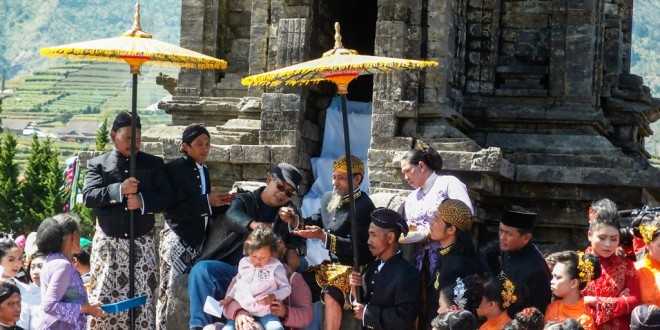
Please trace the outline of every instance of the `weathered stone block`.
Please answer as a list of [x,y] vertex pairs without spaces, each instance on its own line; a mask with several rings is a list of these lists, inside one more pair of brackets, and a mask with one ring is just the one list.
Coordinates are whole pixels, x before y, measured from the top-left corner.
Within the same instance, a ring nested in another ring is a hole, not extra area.
[[390,168],[400,169],[400,163],[407,151],[408,150],[387,150],[369,149],[368,157],[368,161],[369,167],[373,167]]
[[280,111],[281,107],[281,98],[282,94],[280,93],[263,93],[262,96],[262,107],[263,111]]
[[396,135],[396,130],[397,120],[393,114],[372,114],[372,126],[371,130],[372,136],[376,136],[393,137]]
[[261,130],[297,130],[300,126],[299,120],[300,112],[296,111],[263,111],[261,114]]
[[371,149],[391,150],[406,151],[410,149],[412,145],[413,137],[393,137],[373,136],[371,140]]
[[246,180],[265,180],[269,172],[270,174],[270,165],[247,164],[242,167],[243,171],[243,178]]
[[270,146],[271,154],[271,164],[278,164],[282,162],[290,163],[291,164],[295,164],[299,163],[298,150],[294,145],[274,145]]
[[209,153],[207,161],[212,162],[229,162],[230,160],[230,155],[232,146],[228,145],[212,145]]
[[296,145],[300,137],[299,132],[295,130],[277,131],[271,131],[259,130],[259,145]]
[[243,162],[247,163],[262,164],[266,164],[270,163],[270,148],[265,145],[243,145]]

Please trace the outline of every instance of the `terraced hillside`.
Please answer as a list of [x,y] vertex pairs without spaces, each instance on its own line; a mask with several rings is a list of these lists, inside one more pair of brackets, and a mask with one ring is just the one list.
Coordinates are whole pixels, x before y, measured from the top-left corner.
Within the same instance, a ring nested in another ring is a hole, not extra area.
[[[34,121],[41,126],[51,126],[55,127],[65,124],[71,119],[81,119],[98,120],[122,110],[129,110],[131,92],[129,82],[130,76],[126,65],[106,63],[67,63],[42,71],[38,71],[26,78],[17,86],[13,96],[4,100],[3,111],[0,115],[3,119],[22,119]],[[157,102],[167,95],[166,91],[155,83],[155,78],[162,69],[152,69],[145,67],[139,81],[138,108],[148,122],[169,122],[169,117],[159,112],[146,112],[143,110]],[[164,72],[175,76],[175,71],[168,69]]]

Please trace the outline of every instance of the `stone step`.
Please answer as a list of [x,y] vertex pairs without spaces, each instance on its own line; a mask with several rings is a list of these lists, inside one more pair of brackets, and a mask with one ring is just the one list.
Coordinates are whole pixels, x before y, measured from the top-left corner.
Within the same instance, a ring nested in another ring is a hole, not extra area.
[[558,154],[536,153],[508,153],[504,155],[506,159],[517,165],[537,165],[560,166],[585,167],[616,168],[620,167],[629,168],[639,167],[639,163],[634,159],[626,156],[616,155],[607,155],[593,154],[589,155],[571,154]]

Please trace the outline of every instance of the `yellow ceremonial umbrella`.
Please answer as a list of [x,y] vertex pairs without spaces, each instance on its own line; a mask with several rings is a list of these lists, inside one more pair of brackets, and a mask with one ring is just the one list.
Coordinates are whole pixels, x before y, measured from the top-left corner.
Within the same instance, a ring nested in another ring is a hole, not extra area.
[[[106,62],[124,62],[129,65],[132,76],[132,104],[131,111],[133,118],[137,118],[137,91],[138,75],[143,64],[203,70],[224,70],[227,66],[226,61],[209,56],[174,45],[153,39],[151,34],[142,31],[140,20],[140,5],[138,0],[135,7],[134,20],[132,28],[118,37],[81,42],[52,47],[42,48],[40,52],[42,56],[51,57],[62,57],[75,60],[88,60]],[[134,212],[130,212],[129,282],[129,298],[134,296],[134,270],[135,258],[134,235]],[[133,177],[135,173],[136,131],[136,121],[134,120],[131,127],[131,150],[129,170],[129,176]],[[131,330],[134,326],[134,310],[131,310]]]
[[[341,97],[341,106],[346,157],[348,170],[350,213],[352,237],[357,238],[357,228],[355,220],[355,209],[352,166],[349,138],[348,121],[346,102],[347,89],[350,82],[360,75],[429,68],[438,66],[438,62],[360,55],[354,50],[343,48],[339,22],[335,22],[335,43],[334,48],[324,53],[321,58],[293,65],[283,68],[242,78],[241,83],[246,86],[278,87],[283,86],[301,86],[313,84],[328,80],[337,86],[337,92]],[[359,267],[357,257],[359,253],[357,241],[353,239],[354,269]]]

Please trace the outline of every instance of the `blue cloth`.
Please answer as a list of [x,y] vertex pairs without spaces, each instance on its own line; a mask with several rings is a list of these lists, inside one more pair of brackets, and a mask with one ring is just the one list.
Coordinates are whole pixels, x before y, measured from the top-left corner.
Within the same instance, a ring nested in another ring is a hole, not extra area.
[[[257,321],[263,326],[264,330],[285,330],[279,318],[271,314],[265,316],[261,317],[254,317],[256,321]],[[221,330],[235,330],[235,320],[229,320],[226,325]]]
[[[328,108],[326,114],[322,149],[319,157],[310,159],[315,180],[308,193],[304,196],[301,211],[304,218],[319,213],[321,195],[332,190],[332,166],[334,161],[341,156],[345,155],[343,125],[340,97],[335,97]],[[370,143],[371,121],[371,103],[347,101],[351,153],[363,161],[365,168],[365,174],[360,188],[364,191],[369,191],[369,183],[367,167],[367,156]]]
[[211,296],[217,299],[223,298],[232,279],[237,273],[237,267],[224,262],[212,260],[205,260],[197,263],[191,269],[188,279],[188,289],[190,301],[190,316],[189,327],[203,327],[214,322],[213,317],[205,313],[203,309],[207,296]]

